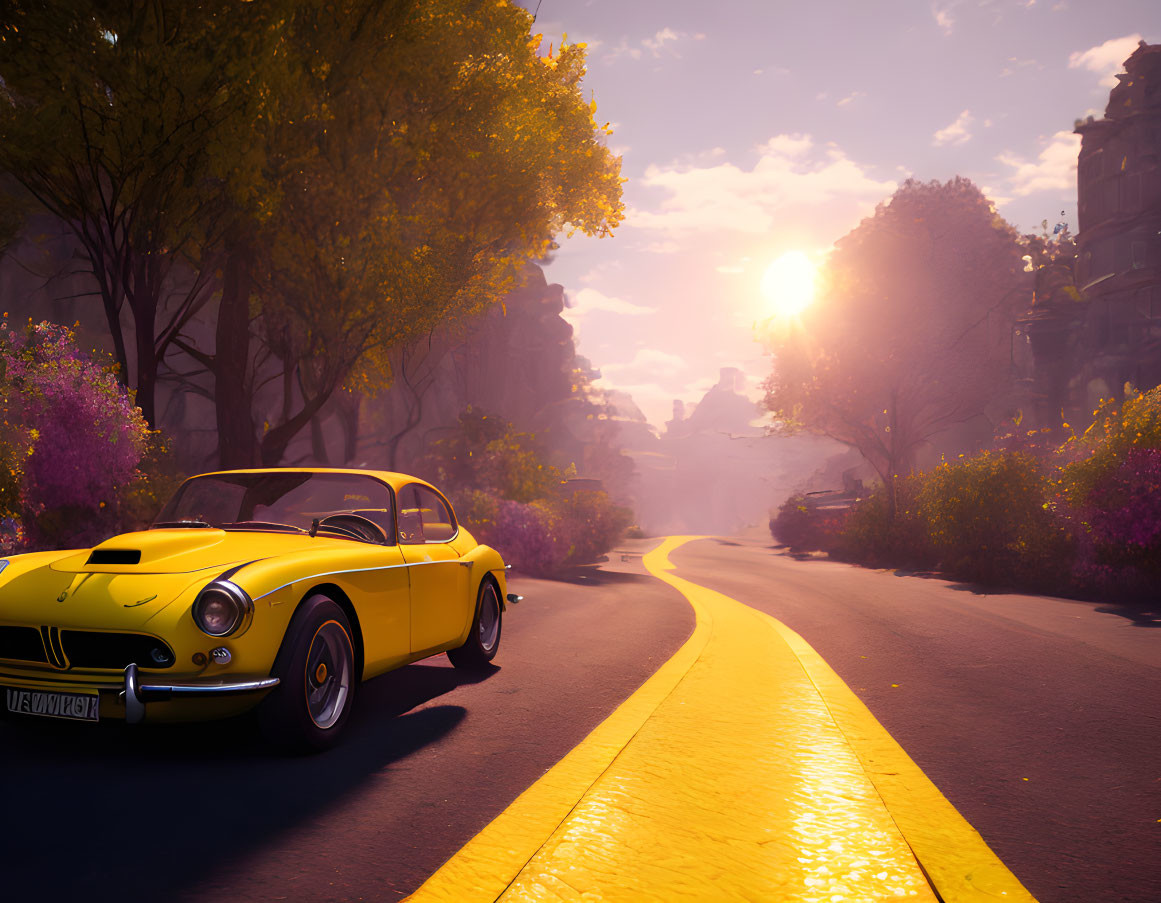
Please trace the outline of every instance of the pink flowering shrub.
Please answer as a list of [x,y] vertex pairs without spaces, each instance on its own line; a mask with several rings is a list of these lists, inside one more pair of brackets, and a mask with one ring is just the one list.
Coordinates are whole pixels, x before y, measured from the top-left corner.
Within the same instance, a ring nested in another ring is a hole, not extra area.
[[111,368],[78,350],[72,330],[44,321],[20,333],[0,324],[0,395],[4,416],[4,433],[1,453],[9,485],[0,487],[0,500],[10,518],[20,517],[29,545],[88,544],[115,530],[121,499],[139,477],[138,466],[148,445],[148,427]]

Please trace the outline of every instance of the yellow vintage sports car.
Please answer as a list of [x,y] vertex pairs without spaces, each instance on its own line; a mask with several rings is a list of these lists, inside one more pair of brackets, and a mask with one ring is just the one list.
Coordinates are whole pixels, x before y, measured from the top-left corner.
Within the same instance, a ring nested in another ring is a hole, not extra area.
[[317,750],[332,745],[349,717],[359,682],[443,651],[459,669],[484,667],[497,653],[506,603],[520,598],[506,593],[505,565],[497,551],[473,540],[441,493],[421,479],[390,472],[324,469],[261,469],[209,473],[185,481],[149,530],[116,536],[89,550],[27,553],[0,560],[0,680],[8,712],[89,721],[120,718],[130,723],[224,718],[256,707],[263,727],[284,746]]

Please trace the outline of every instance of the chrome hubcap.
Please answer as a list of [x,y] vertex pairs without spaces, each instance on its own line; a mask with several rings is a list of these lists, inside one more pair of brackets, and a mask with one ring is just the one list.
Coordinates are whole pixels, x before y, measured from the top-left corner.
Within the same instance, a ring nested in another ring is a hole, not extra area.
[[337,621],[328,621],[319,627],[311,641],[306,663],[306,700],[309,714],[316,725],[324,729],[331,727],[338,721],[345,709],[350,690],[353,658],[349,639],[345,631]]
[[490,652],[494,647],[498,639],[500,624],[500,614],[497,596],[494,589],[489,587],[481,603],[481,609],[479,621],[479,638],[482,649],[486,652]]

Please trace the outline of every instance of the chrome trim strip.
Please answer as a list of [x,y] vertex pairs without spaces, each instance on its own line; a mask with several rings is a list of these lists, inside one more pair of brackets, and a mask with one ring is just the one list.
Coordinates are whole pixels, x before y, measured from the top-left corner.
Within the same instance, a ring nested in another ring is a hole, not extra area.
[[[364,568],[357,568],[328,572],[324,572],[308,576],[301,577],[270,590],[254,598],[255,602],[281,590],[300,582],[317,580],[322,577],[336,576],[344,574],[359,573],[414,567],[427,565],[448,564],[465,564],[461,559],[445,559],[432,561],[414,562],[384,566]],[[420,544],[415,544],[417,548]]]
[[145,695],[212,696],[236,694],[270,689],[280,684],[280,679],[275,677],[261,679],[228,683],[144,685],[139,687],[140,692]]
[[229,695],[271,689],[280,683],[279,678],[273,677],[247,681],[200,684],[139,684],[138,668],[134,662],[125,667],[124,678],[124,689],[120,695],[125,705],[126,723],[139,725],[145,718],[147,699],[162,700],[175,696],[212,696]]

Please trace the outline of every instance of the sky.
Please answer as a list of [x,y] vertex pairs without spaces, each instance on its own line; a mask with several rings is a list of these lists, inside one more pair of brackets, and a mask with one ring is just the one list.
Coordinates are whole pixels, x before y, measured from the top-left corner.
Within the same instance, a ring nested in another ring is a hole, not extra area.
[[545,276],[564,286],[579,351],[602,373],[597,385],[627,391],[655,426],[670,418],[675,398],[694,403],[717,381],[720,367],[740,367],[755,399],[772,363],[754,337],[754,325],[772,315],[774,299],[760,289],[770,263],[795,250],[816,262],[907,178],[945,181],[959,174],[974,181],[1021,233],[1064,219],[1076,230],[1076,118],[1102,115],[1114,77],[1139,40],[1161,43],[1161,3],[1156,0],[820,0],[804,4],[772,0],[519,0],[538,16],[533,31],[557,47],[562,39],[587,45],[586,96],[596,101],[598,123],[611,122],[610,148],[622,157],[626,219],[611,238],[563,237]]

